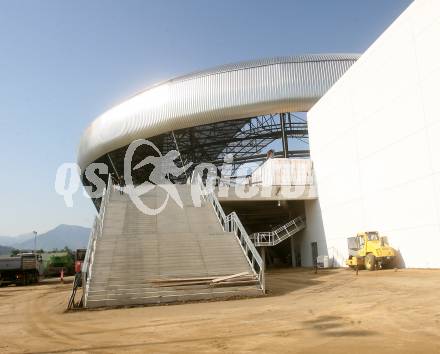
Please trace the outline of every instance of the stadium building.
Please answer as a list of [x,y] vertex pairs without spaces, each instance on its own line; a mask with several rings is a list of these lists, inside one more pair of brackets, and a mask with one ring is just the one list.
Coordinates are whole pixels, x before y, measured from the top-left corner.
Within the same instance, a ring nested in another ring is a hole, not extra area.
[[[84,185],[89,184],[85,169],[95,163],[104,163],[116,181],[125,175],[124,162],[132,142],[148,139],[155,146],[139,143],[133,153],[131,168],[133,185],[138,186],[151,177],[154,165],[141,162],[148,155],[162,157],[176,149],[174,163],[183,173],[168,177],[181,197],[180,202],[169,197],[167,189],[158,184],[138,198],[150,208],[164,208],[158,215],[147,215],[139,210],[126,193],[120,193],[110,184],[102,197],[93,199],[99,213],[93,230],[84,267],[86,307],[166,302],[260,294],[265,291],[264,274],[265,268],[280,266],[313,266],[322,255],[330,266],[343,266],[347,255],[347,238],[363,230],[379,230],[399,250],[402,264],[408,267],[440,267],[440,259],[436,251],[440,234],[440,111],[437,104],[440,75],[440,5],[435,1],[420,0],[414,2],[378,39],[361,57],[355,54],[317,54],[259,60],[224,66],[179,77],[156,85],[136,95],[98,117],[85,131],[80,143],[78,158]],[[208,163],[219,167],[219,177],[212,192],[195,205],[191,197],[195,187],[197,167]]]

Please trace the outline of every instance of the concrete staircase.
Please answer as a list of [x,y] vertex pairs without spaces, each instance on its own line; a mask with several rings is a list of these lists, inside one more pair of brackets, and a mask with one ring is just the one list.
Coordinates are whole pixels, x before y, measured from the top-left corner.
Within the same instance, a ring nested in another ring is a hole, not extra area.
[[[241,296],[255,296],[263,293],[258,283],[236,286],[224,284],[220,287],[204,284],[196,284],[180,286],[157,286],[154,280],[226,276],[245,272],[255,274],[238,240],[234,233],[224,232],[210,203],[203,201],[201,207],[194,207],[191,198],[189,185],[176,185],[184,205],[182,209],[170,198],[164,210],[156,216],[146,215],[139,211],[127,196],[111,189],[102,224],[102,232],[96,240],[86,294],[86,307],[137,305]],[[143,202],[151,208],[161,206],[167,194],[158,186],[142,197]]]

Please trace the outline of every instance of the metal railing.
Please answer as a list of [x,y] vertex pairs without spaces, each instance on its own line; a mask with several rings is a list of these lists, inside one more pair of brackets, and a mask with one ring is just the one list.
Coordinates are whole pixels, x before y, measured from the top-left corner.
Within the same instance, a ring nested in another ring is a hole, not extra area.
[[227,227],[224,231],[233,232],[238,239],[240,243],[242,249],[245,254],[247,259],[253,270],[257,276],[263,293],[265,293],[265,274],[264,276],[265,269],[265,265],[263,260],[254,245],[236,213],[232,212],[226,217],[226,221]]
[[226,215],[221,205],[213,191],[208,191],[202,187],[201,181],[198,181],[198,183],[202,197],[212,205],[217,217],[225,232],[232,232],[236,236],[252,270],[257,278],[263,293],[265,293],[265,266],[263,260],[242,224],[239,218],[235,212]]
[[256,246],[274,246],[278,244],[302,230],[306,227],[306,220],[304,216],[299,216],[280,227],[274,230],[267,232],[259,232],[251,234],[250,237],[255,245]]
[[106,208],[113,188],[112,179],[110,174],[109,176],[107,185],[103,191],[103,195],[101,201],[100,209],[98,214],[95,218],[94,222],[89,239],[86,253],[82,267],[83,304],[85,308],[87,305],[87,299],[92,273],[92,269],[97,240],[102,234],[104,220]]

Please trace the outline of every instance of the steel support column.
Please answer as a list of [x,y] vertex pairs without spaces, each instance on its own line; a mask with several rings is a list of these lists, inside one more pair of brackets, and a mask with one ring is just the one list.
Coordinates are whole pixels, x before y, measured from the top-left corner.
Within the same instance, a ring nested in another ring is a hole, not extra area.
[[288,157],[288,141],[286,133],[285,122],[286,113],[281,113],[279,114],[280,118],[281,130],[281,135],[283,150],[283,157],[286,158]]
[[291,249],[291,257],[292,267],[294,268],[296,267],[296,263],[295,246],[294,237],[292,236],[290,237]]

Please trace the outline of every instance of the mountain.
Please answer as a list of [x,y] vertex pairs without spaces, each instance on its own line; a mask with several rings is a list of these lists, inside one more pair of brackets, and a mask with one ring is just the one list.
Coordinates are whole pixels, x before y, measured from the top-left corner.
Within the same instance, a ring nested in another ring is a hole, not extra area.
[[[43,234],[37,236],[37,249],[43,249],[47,251],[55,249],[62,249],[66,246],[73,250],[80,248],[86,248],[87,246],[90,232],[89,228],[79,226],[62,224],[51,230]],[[34,240],[32,236],[31,239],[12,245],[13,247],[24,250],[32,250],[34,247]]]
[[10,255],[10,254],[13,249],[12,247],[2,246],[0,246],[0,256],[3,255]]
[[8,246],[12,246],[23,242],[33,238],[34,237],[32,233],[27,233],[25,234],[24,234],[16,236],[0,236],[0,245]]

